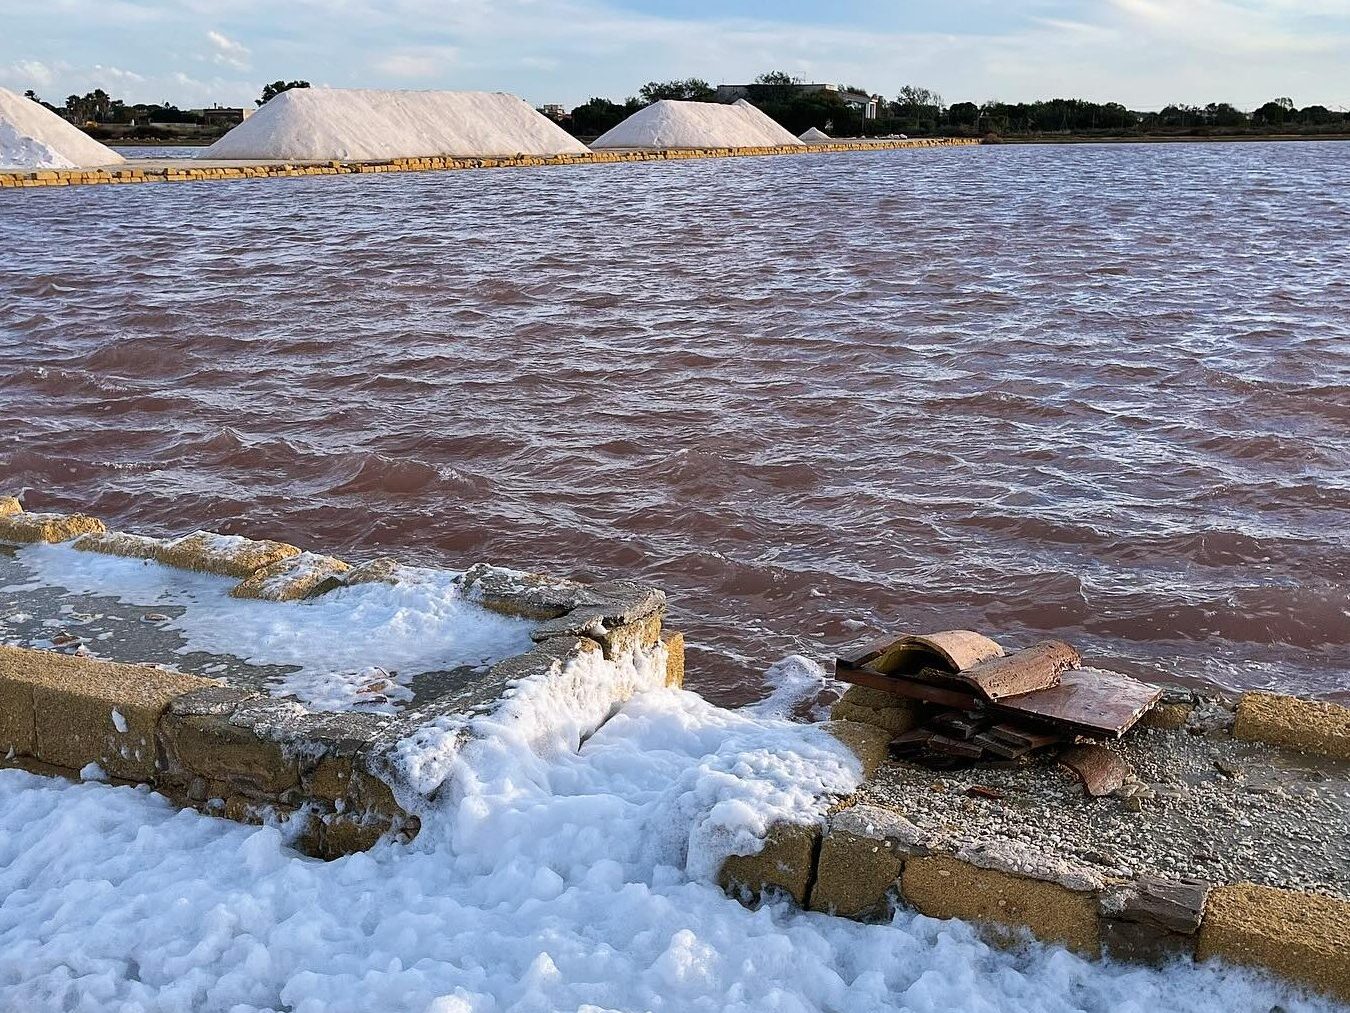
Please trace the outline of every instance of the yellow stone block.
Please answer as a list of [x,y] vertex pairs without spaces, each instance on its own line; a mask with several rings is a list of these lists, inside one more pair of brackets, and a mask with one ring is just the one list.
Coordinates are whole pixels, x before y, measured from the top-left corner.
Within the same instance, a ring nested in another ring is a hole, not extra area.
[[165,543],[156,557],[161,563],[180,568],[245,579],[258,569],[299,554],[300,550],[293,545],[269,540],[257,540],[205,531],[198,531]]
[[1325,702],[1305,700],[1280,694],[1251,692],[1243,694],[1239,702],[1233,733],[1236,738],[1269,743],[1311,753],[1342,759],[1350,759],[1350,708]]
[[102,521],[85,515],[19,511],[0,516],[0,541],[22,544],[64,542],[89,533],[100,533],[106,530]]
[[1250,884],[1219,886],[1210,892],[1200,930],[1196,955],[1198,960],[1216,958],[1261,967],[1306,984],[1343,1002],[1350,1002],[1350,902],[1329,897]]
[[901,878],[903,898],[922,913],[935,918],[952,918],[991,923],[1015,929],[1025,927],[1042,940],[1062,943],[1083,954],[1096,956],[1100,948],[1097,899],[1094,893],[1075,891],[1053,882],[1024,877],[997,870],[978,867],[944,854],[906,860]]
[[46,762],[77,771],[93,761],[114,777],[147,781],[155,775],[155,729],[160,716],[171,700],[188,691],[217,685],[210,680],[144,666],[114,664],[50,652],[0,646],[0,682],[10,687],[6,703],[18,696],[13,684],[25,684],[31,692],[33,723],[32,755]]

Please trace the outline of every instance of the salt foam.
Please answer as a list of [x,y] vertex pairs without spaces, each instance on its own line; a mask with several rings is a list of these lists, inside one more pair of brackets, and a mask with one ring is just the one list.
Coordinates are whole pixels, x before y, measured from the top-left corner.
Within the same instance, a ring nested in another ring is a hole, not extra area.
[[859,776],[855,761],[819,729],[717,708],[691,693],[662,689],[638,695],[582,746],[545,760],[503,746],[486,758],[464,792],[424,815],[421,834],[409,845],[388,844],[326,864],[288,850],[284,828],[244,826],[176,809],[150,791],[45,778],[0,769],[0,1008],[36,1011],[161,1010],[425,1011],[702,1010],[1116,1011],[1134,1013],[1282,1008],[1297,1013],[1329,1008],[1247,973],[1212,964],[1158,970],[1087,961],[1056,947],[990,948],[969,925],[900,912],[887,924],[864,925],[771,903],[749,911],[711,882],[723,855],[752,849],[771,819],[818,820],[829,793],[849,790]]
[[123,157],[38,103],[7,89],[0,88],[0,168],[21,169],[69,169],[125,163]]

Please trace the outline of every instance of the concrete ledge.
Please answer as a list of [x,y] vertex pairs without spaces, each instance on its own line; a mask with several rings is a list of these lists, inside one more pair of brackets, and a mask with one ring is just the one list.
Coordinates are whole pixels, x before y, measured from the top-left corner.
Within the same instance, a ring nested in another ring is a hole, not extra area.
[[1216,887],[1210,895],[1200,932],[1196,955],[1200,961],[1215,957],[1243,964],[1265,968],[1329,994],[1346,1003],[1350,1000],[1350,901],[1248,884]]
[[220,162],[197,165],[190,160],[160,161],[146,160],[146,164],[122,167],[73,170],[0,171],[0,188],[23,188],[104,184],[152,183],[324,176],[397,172],[417,172],[473,169],[669,161],[692,159],[814,154],[818,153],[977,146],[979,139],[953,138],[914,139],[837,142],[797,146],[702,149],[606,150],[555,156],[510,156],[479,158],[430,157],[361,162]]
[[1306,700],[1284,695],[1250,691],[1242,695],[1238,705],[1233,733],[1235,738],[1263,742],[1339,759],[1350,759],[1350,708],[1324,702]]
[[[661,634],[666,600],[661,592],[626,580],[589,585],[479,565],[457,578],[469,599],[486,598],[495,609],[515,615],[548,613],[558,622],[534,633],[532,648],[453,682],[396,715],[311,711],[296,700],[140,664],[120,664],[41,650],[0,647],[0,764],[31,766],[36,763],[74,778],[91,762],[115,779],[151,785],[179,803],[231,819],[298,821],[298,847],[326,858],[369,847],[381,837],[411,838],[420,829],[415,807],[442,788],[434,779],[415,785],[399,759],[405,745],[415,749],[426,724],[448,716],[461,730],[449,748],[465,747],[478,733],[477,717],[514,722],[520,684],[530,682],[529,706],[546,717],[554,710],[568,715],[558,728],[542,721],[538,748],[553,747],[558,730],[584,736],[606,721],[615,706],[639,690],[683,683],[685,642],[679,633]],[[400,565],[386,558],[358,567],[283,543],[199,531],[172,541],[112,531],[82,515],[27,515],[13,496],[0,498],[0,540],[22,541],[80,536],[73,548],[237,578],[230,595],[274,602],[294,601],[353,584],[400,581]],[[593,660],[603,657],[621,663],[598,671]]]
[[[1298,889],[1235,883],[1233,877],[1189,878],[1165,856],[1161,863],[1112,853],[1122,842],[1109,834],[1082,853],[1080,839],[1062,841],[1055,819],[1073,819],[1081,808],[1064,806],[1058,787],[1041,797],[1026,780],[944,776],[900,763],[886,766],[831,814],[815,848],[812,828],[773,827],[762,855],[729,859],[720,877],[724,887],[746,897],[771,888],[797,898],[805,888],[810,909],[862,920],[885,918],[901,903],[932,917],[958,918],[995,926],[997,937],[1014,940],[1018,929],[1093,957],[1103,950],[1120,959],[1149,962],[1216,957],[1260,967],[1350,1002],[1350,904],[1344,880]],[[1174,689],[1137,744],[1146,776],[1160,780],[1150,812],[1169,811],[1183,803],[1162,793],[1181,770],[1231,786],[1235,798],[1286,800],[1301,819],[1312,820],[1312,807],[1327,804],[1293,786],[1288,794],[1266,785],[1258,772],[1301,762],[1268,755],[1287,747],[1334,758],[1324,768],[1306,771],[1310,784],[1340,777],[1350,711],[1340,706],[1265,693],[1249,693],[1239,702]],[[825,726],[847,743],[853,729],[864,726],[883,743],[910,725],[911,705],[853,686],[834,709],[835,720]],[[1045,813],[1047,833],[1026,838],[1022,824],[990,818],[1002,806],[1008,813]],[[1218,806],[1246,826],[1276,800],[1237,808],[1220,792]],[[1119,806],[1120,820],[1139,819],[1138,833],[1150,834],[1151,817],[1133,817],[1124,797],[1098,804]],[[1187,768],[1189,749],[1206,752],[1205,741],[1213,742],[1214,770],[1202,755],[1199,768]],[[965,796],[964,805],[924,804],[927,792],[944,799]],[[1340,840],[1324,836],[1320,846],[1336,850]],[[1048,762],[1045,777],[1067,779]],[[1297,847],[1276,834],[1272,846]],[[1278,865],[1282,851],[1262,853]],[[1333,783],[1325,797],[1340,797]],[[1305,868],[1289,875],[1309,878]],[[1233,766],[1236,754],[1250,760]]]

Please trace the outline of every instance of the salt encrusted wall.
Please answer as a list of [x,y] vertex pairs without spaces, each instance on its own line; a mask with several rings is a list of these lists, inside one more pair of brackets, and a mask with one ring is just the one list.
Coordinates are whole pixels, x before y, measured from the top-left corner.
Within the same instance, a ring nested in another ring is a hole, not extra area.
[[[398,715],[310,711],[297,702],[147,665],[119,664],[18,647],[0,647],[0,762],[68,776],[94,772],[118,781],[149,784],[181,804],[244,822],[296,821],[298,847],[318,856],[332,857],[369,847],[384,834],[408,838],[417,833],[419,792],[402,778],[396,751],[426,722],[494,714],[500,700],[465,714],[462,703],[438,699]],[[613,662],[640,657],[669,686],[683,680],[683,640],[679,634],[662,634],[665,597],[657,590],[624,580],[590,585],[478,564],[461,576],[464,593],[487,609],[538,620],[532,649],[498,663],[485,678],[490,685],[534,686],[543,701],[571,691],[570,672],[590,655]],[[107,531],[99,520],[82,515],[26,513],[12,497],[0,497],[0,542],[72,542],[75,549],[139,558],[235,578],[232,595],[288,602],[364,581],[398,581],[398,563],[386,558],[356,567],[282,543],[199,532],[170,541]],[[614,704],[639,687],[622,677],[595,689],[602,697],[584,718],[600,724]],[[460,747],[473,740],[472,723],[463,720]]]

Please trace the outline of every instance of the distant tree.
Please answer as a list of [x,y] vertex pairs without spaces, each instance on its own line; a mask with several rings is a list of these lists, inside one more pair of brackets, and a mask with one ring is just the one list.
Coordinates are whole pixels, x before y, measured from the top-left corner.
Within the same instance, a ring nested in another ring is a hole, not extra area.
[[574,108],[571,113],[573,133],[578,136],[589,137],[597,136],[607,131],[642,107],[642,103],[636,98],[629,98],[623,105],[603,98],[593,97],[584,104]]
[[1343,117],[1324,106],[1318,105],[1311,105],[1300,110],[1297,115],[1299,121],[1306,125],[1321,126],[1340,122]]
[[1252,121],[1264,125],[1283,126],[1293,104],[1286,99],[1277,99],[1265,103],[1252,113]]
[[892,106],[892,114],[903,122],[908,122],[910,130],[916,132],[931,132],[943,118],[944,104],[941,95],[926,88],[913,85],[904,85]]
[[67,118],[76,123],[92,122],[101,122],[107,119],[112,108],[113,101],[109,95],[101,89],[96,89],[83,96],[71,95],[67,97],[64,108]]
[[24,93],[24,97],[34,102],[42,104],[42,101],[33,89],[27,89]]
[[288,81],[278,80],[270,84],[265,85],[260,99],[255,100],[255,104],[260,107],[278,95],[286,91],[298,88],[311,88],[309,81],[300,80]]
[[798,90],[797,86],[803,83],[802,79],[781,71],[771,71],[759,75],[747,88],[747,97],[753,103],[760,106],[771,105],[784,105],[790,102]]
[[1211,103],[1204,107],[1204,117],[1207,124],[1219,127],[1241,127],[1247,125],[1248,119],[1245,113],[1228,103]]
[[676,100],[710,102],[714,100],[716,89],[706,81],[698,78],[689,78],[684,80],[674,80],[666,82],[649,82],[640,89],[638,98],[646,105],[662,100]]
[[977,127],[982,110],[972,102],[960,102],[952,105],[948,110],[948,119],[952,126],[974,130]]

